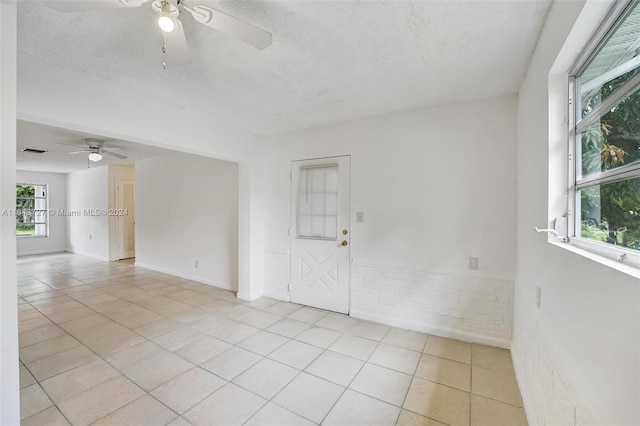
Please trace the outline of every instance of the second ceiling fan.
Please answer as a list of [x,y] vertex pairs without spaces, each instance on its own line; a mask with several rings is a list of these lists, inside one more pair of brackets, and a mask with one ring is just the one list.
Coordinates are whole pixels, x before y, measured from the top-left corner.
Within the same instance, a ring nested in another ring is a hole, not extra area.
[[[120,159],[127,159],[127,156],[107,150],[103,148],[105,141],[101,139],[93,138],[85,138],[84,141],[87,147],[82,147],[83,149],[70,152],[67,154],[73,154],[88,153],[88,160],[94,162],[98,162],[102,160],[104,154]],[[77,147],[79,146],[75,144],[63,143],[58,144]]]
[[[180,64],[189,63],[189,55],[187,43],[182,23],[180,18],[184,11],[189,12],[195,21],[232,36],[259,49],[264,49],[272,45],[272,34],[269,32],[242,20],[205,5],[192,3],[184,0],[152,0],[151,8],[158,18],[158,24],[163,34],[163,45],[162,52],[173,63]],[[150,0],[122,0],[82,1],[72,0],[70,1],[49,1],[45,3],[56,10],[67,13],[74,12],[80,12],[101,9],[140,7]],[[163,65],[166,69],[167,61],[163,58]]]

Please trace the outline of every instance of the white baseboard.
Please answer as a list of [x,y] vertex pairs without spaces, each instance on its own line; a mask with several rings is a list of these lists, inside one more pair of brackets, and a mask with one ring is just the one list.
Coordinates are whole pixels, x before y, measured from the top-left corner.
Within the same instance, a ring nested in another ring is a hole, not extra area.
[[290,296],[279,293],[271,292],[265,292],[263,296],[271,298],[273,299],[282,301],[286,302],[290,302]]
[[431,325],[419,322],[401,319],[395,319],[356,309],[351,308],[349,315],[356,318],[420,332],[430,334],[441,337],[454,339],[472,343],[487,345],[506,349],[510,349],[510,341],[465,332]]
[[58,248],[56,249],[34,250],[25,251],[21,251],[17,253],[17,257],[28,256],[59,253],[63,253],[67,252],[67,248]]
[[228,283],[222,283],[187,274],[181,272],[160,267],[153,265],[146,264],[136,261],[135,266],[171,275],[186,279],[208,285],[225,290],[236,291],[238,290]]
[[534,408],[529,391],[527,387],[523,386],[524,373],[518,357],[516,355],[519,353],[515,350],[513,342],[510,349],[511,351],[511,355],[512,361],[514,368],[516,379],[521,395],[526,418],[527,418],[527,424],[532,425],[539,424],[534,421],[538,417],[534,418]]
[[246,301],[251,301],[256,300],[263,296],[263,294],[251,294],[243,292],[238,292],[237,295],[238,299],[240,299]]
[[107,257],[98,256],[90,253],[87,253],[67,248],[65,251],[71,253],[99,260],[106,262],[109,262],[109,258]]

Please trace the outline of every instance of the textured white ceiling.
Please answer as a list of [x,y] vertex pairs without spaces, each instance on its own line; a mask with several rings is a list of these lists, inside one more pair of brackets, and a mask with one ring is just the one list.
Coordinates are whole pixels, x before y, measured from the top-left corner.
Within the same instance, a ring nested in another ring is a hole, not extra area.
[[[130,165],[136,161],[157,156],[174,154],[174,151],[126,141],[105,138],[104,149],[127,156],[127,159],[119,159],[103,154],[103,159],[98,163],[88,162],[88,153],[69,154],[69,152],[86,149],[85,137],[102,138],[97,135],[53,127],[25,121],[17,120],[17,170],[24,170],[61,173],[67,173],[84,169],[104,166],[109,164],[122,165]],[[46,150],[44,154],[21,152],[22,148],[28,148]],[[64,145],[60,143],[77,145],[76,147]]]
[[175,102],[166,108],[197,108],[211,112],[212,117],[226,116],[234,126],[243,126],[254,135],[270,135],[326,123],[349,120],[406,109],[465,101],[517,92],[551,1],[509,0],[498,1],[199,1],[273,32],[273,46],[261,51],[195,22],[189,14],[181,16],[193,57],[189,65],[162,70],[161,64],[161,40],[150,4],[137,8],[63,14],[36,1],[23,1],[19,3],[18,48],[20,52],[131,87],[152,85],[171,94]]

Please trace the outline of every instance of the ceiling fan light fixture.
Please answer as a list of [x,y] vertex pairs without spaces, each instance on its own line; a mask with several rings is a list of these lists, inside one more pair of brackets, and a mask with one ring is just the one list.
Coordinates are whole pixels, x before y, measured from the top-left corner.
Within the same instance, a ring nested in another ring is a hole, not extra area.
[[167,16],[160,16],[158,20],[158,24],[162,31],[168,33],[172,32],[175,28],[175,23],[173,19],[171,17]]
[[161,0],[160,5],[158,24],[162,31],[166,33],[171,33],[175,28],[175,22],[171,14],[172,10],[171,9],[171,4],[166,0]]
[[99,153],[95,152],[91,152],[88,156],[88,159],[93,162],[97,162],[102,160],[102,155]]

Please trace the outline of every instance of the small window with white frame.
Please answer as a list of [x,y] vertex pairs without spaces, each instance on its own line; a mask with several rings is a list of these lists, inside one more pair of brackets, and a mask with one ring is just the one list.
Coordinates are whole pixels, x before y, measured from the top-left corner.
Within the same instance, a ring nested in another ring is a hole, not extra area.
[[16,236],[21,238],[28,237],[48,237],[48,186],[45,184],[16,184]]
[[639,266],[640,254],[640,0],[617,3],[574,67],[570,77],[570,158],[569,235],[573,243],[635,266]]

